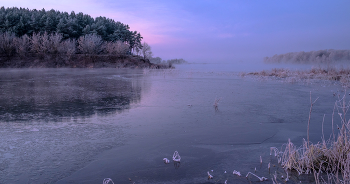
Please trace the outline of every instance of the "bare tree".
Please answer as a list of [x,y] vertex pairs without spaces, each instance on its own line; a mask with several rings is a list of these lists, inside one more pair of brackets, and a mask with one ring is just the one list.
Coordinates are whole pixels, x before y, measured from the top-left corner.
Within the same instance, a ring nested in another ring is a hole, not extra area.
[[16,53],[22,58],[24,58],[27,54],[30,49],[30,37],[26,35],[22,35],[24,36],[18,38],[18,36],[14,41],[14,42],[16,49]]
[[41,43],[39,47],[40,48],[39,53],[39,54],[43,54],[44,55],[48,53],[51,49],[50,50],[51,45],[50,38],[49,34],[47,32],[43,32],[45,33],[41,35],[40,39]]
[[110,42],[106,43],[106,50],[108,54],[113,55],[121,56],[122,55],[126,55],[126,53],[127,53],[129,49],[129,45],[122,42],[123,41],[118,41],[116,42]]
[[91,54],[97,54],[102,50],[101,46],[103,42],[101,37],[95,34],[90,34],[83,36],[79,37],[78,42],[78,48],[79,52],[86,55]]
[[57,54],[59,53],[59,49],[61,44],[61,41],[63,37],[61,34],[55,33],[56,34],[49,35],[49,53],[53,54]]
[[34,33],[31,39],[31,51],[33,51],[35,53],[39,54],[39,56],[43,57],[47,54],[52,50],[52,44],[50,39],[50,35],[46,32],[42,33],[44,34],[36,33]]
[[63,56],[66,56],[67,57],[66,60],[70,60],[73,54],[74,55],[76,52],[76,40],[67,39],[67,40],[61,42],[58,48],[58,53]]
[[35,53],[40,53],[41,51],[41,46],[42,48],[41,43],[42,42],[41,35],[38,33],[33,33],[32,38],[31,36],[30,43],[31,45],[30,50]]
[[137,55],[140,55],[141,53],[141,49],[139,47],[135,47],[134,49],[133,47],[133,53]]
[[5,32],[0,35],[0,54],[4,54],[9,57],[14,55],[15,53],[15,43],[14,45],[15,34],[10,32]]
[[141,52],[145,60],[146,59],[151,59],[153,55],[152,50],[151,52],[151,48],[145,41],[142,45],[142,49]]

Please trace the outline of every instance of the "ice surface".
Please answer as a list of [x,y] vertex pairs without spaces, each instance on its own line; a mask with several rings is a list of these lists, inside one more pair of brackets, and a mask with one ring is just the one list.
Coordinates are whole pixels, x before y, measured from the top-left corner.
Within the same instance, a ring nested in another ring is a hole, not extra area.
[[[329,120],[334,106],[333,91],[334,86],[323,87],[318,85],[289,84],[273,81],[259,81],[240,77],[231,72],[205,71],[176,70],[158,71],[151,71],[144,75],[142,71],[134,70],[95,69],[91,70],[67,69],[44,69],[40,71],[28,69],[1,71],[0,88],[0,132],[1,136],[0,149],[0,183],[101,183],[104,178],[110,178],[116,183],[128,183],[130,179],[136,183],[202,183],[207,182],[206,174],[207,170],[215,170],[214,180],[222,183],[226,180],[230,183],[247,183],[246,178],[226,174],[238,169],[243,176],[257,168],[256,176],[269,176],[266,164],[277,165],[277,161],[271,160],[274,156],[270,156],[270,147],[279,147],[290,138],[297,144],[306,136],[306,128],[309,106],[309,92],[313,91],[313,97],[321,97],[313,108],[310,139],[316,143],[322,135],[320,124],[325,113],[325,137],[330,131]],[[181,167],[174,167],[160,162],[165,156],[171,154],[176,150],[181,154]],[[217,97],[221,98],[218,110],[213,109],[213,101]],[[261,155],[264,162],[261,169],[258,159]]]

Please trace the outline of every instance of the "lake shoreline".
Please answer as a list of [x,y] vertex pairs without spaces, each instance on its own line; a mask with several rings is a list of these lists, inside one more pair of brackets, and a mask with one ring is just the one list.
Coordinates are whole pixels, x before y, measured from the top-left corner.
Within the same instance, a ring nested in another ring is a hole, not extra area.
[[334,67],[323,68],[317,67],[319,68],[313,68],[309,70],[293,70],[281,68],[276,68],[269,70],[263,70],[259,72],[241,72],[240,75],[242,77],[248,76],[263,77],[271,77],[280,79],[284,79],[291,82],[296,82],[305,80],[314,79],[333,81],[339,81],[342,85],[346,85],[349,86],[350,80],[349,81],[350,73],[350,69],[346,68],[332,68]]
[[12,57],[0,56],[0,68],[141,68],[162,69],[173,68],[173,65],[158,64],[150,63],[149,59],[145,59],[140,56],[130,55],[126,56],[104,55],[93,55],[75,54],[70,56],[66,55],[42,55],[40,56],[34,55],[23,57]]

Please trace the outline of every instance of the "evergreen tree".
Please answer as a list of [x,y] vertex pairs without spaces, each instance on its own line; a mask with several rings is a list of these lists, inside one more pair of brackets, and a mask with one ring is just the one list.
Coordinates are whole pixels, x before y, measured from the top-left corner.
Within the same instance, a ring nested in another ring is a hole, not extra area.
[[120,22],[104,17],[93,18],[89,15],[81,13],[76,14],[73,10],[70,14],[66,12],[61,12],[53,10],[47,11],[45,9],[37,10],[35,9],[31,10],[23,8],[8,8],[0,7],[0,32],[12,32],[19,37],[25,34],[29,36],[40,33],[43,34],[46,32],[50,34],[58,33],[62,34],[64,40],[69,39],[77,39],[82,36],[92,34],[99,35],[103,41],[111,41],[113,42],[120,41],[129,45],[129,54],[135,47],[142,48],[141,40],[142,40],[141,34],[135,31],[131,31],[129,26]]

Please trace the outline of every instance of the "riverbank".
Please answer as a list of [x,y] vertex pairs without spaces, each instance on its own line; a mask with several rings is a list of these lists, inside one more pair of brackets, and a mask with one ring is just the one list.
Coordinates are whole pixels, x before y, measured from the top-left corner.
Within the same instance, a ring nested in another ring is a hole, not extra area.
[[0,68],[145,68],[160,69],[173,68],[172,65],[156,64],[152,63],[147,59],[145,59],[139,56],[131,55],[122,56],[106,55],[92,55],[76,54],[71,56],[65,55],[54,55],[38,56],[34,55],[23,57],[13,57],[9,58],[5,56],[0,56]]

